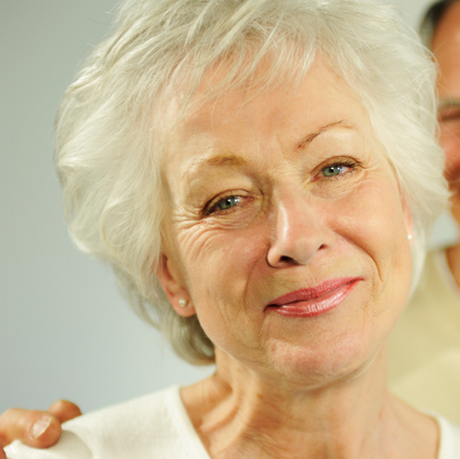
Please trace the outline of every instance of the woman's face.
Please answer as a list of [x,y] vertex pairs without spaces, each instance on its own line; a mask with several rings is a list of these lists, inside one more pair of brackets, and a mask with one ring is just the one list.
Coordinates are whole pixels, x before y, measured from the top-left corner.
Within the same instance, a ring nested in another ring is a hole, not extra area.
[[[182,315],[197,314],[203,328],[216,347],[217,358],[223,352],[245,367],[270,375],[281,375],[294,381],[314,384],[357,372],[369,363],[381,346],[405,305],[411,283],[411,259],[408,238],[411,222],[392,169],[375,137],[363,106],[339,77],[332,72],[326,62],[318,59],[299,87],[277,89],[261,97],[251,98],[251,93],[231,92],[216,101],[202,103],[199,109],[191,110],[172,134],[171,152],[164,164],[164,172],[171,195],[171,210],[165,221],[165,262],[159,278],[174,308]],[[213,85],[220,76],[208,74],[202,87]],[[178,306],[180,297],[190,300],[186,309]]]

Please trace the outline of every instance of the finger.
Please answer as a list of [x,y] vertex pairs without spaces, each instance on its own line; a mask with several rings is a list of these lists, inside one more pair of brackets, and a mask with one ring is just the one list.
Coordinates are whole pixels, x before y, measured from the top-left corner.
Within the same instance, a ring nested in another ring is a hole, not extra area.
[[62,423],[81,415],[82,414],[79,407],[75,404],[69,401],[65,400],[57,400],[48,408],[48,412],[49,412],[53,415]]
[[61,426],[59,421],[52,415],[46,412],[40,411],[34,411],[14,408],[6,411],[0,416],[0,449],[17,439],[30,446],[38,448],[45,448],[51,446],[56,443],[61,434]]

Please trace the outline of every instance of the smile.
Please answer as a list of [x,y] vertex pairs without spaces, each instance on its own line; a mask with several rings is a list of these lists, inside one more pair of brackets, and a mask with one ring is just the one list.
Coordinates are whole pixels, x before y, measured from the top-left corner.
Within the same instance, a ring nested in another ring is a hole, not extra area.
[[272,310],[280,315],[292,317],[312,317],[323,314],[337,307],[347,297],[362,278],[340,278],[326,281],[314,288],[302,289],[295,291],[279,297],[266,306],[265,310]]

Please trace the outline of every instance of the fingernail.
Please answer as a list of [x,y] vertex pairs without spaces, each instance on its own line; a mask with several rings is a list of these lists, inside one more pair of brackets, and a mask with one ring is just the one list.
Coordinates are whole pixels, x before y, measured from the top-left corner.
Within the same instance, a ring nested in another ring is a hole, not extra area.
[[34,423],[31,433],[34,440],[36,440],[46,431],[49,426],[51,422],[51,418],[47,417],[43,417]]

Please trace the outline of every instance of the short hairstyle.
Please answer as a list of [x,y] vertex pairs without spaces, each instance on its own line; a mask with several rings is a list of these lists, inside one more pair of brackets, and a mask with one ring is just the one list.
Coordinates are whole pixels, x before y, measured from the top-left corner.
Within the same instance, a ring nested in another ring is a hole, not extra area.
[[261,59],[271,65],[261,86],[263,92],[284,81],[294,84],[306,75],[317,53],[327,56],[336,71],[359,97],[367,110],[376,136],[384,148],[402,191],[410,203],[414,226],[413,262],[414,286],[424,261],[426,237],[433,223],[446,207],[447,190],[442,174],[444,157],[435,139],[436,124],[434,87],[435,67],[415,33],[404,26],[391,7],[369,0],[128,0],[120,7],[112,35],[91,52],[75,81],[66,92],[57,117],[55,148],[55,161],[64,191],[64,206],[72,237],[80,249],[112,265],[121,288],[139,315],[160,329],[181,357],[195,365],[214,362],[214,348],[196,317],[182,318],[170,306],[155,276],[162,252],[162,217],[169,209],[159,164],[160,157],[167,155],[167,140],[162,125],[167,108],[165,88],[187,88],[189,102],[205,71],[223,61],[231,63],[231,69],[218,87],[209,88],[210,97],[217,97],[232,89],[252,83]]
[[422,19],[420,26],[420,35],[424,44],[429,48],[430,48],[434,33],[439,23],[446,12],[451,5],[455,3],[460,0],[439,0],[429,6],[425,14]]

